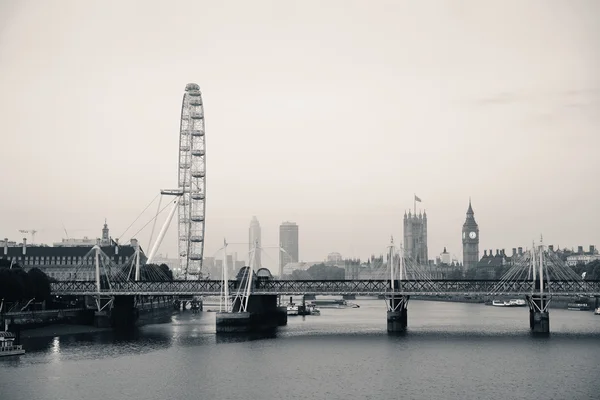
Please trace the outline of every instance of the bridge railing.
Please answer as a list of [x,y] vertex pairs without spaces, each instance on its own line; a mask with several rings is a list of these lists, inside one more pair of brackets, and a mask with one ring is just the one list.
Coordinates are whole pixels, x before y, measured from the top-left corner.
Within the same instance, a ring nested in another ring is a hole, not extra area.
[[[422,280],[396,281],[392,290],[390,280],[304,280],[300,281],[288,280],[257,280],[252,290],[253,294],[299,295],[304,294],[342,295],[347,294],[371,295],[382,294],[412,294],[417,295],[446,294],[514,295],[519,294],[527,294],[537,291],[531,281],[503,282],[492,280]],[[220,295],[223,282],[215,280],[184,280],[182,281],[156,282],[139,281],[111,282],[110,287],[102,289],[101,294],[127,295],[175,295],[179,294],[196,295]],[[550,281],[546,289],[547,293],[558,295],[600,295],[600,281]],[[95,282],[85,281],[61,281],[51,283],[52,293],[66,295],[88,295],[97,293]],[[228,281],[230,293],[235,293],[239,285],[239,281]]]

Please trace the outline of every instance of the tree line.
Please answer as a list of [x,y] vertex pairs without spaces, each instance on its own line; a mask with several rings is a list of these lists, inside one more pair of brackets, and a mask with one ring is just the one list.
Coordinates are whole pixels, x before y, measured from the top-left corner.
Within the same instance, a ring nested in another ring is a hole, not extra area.
[[285,278],[292,280],[345,280],[345,269],[339,267],[326,265],[325,263],[319,263],[321,264],[316,264],[310,267],[306,270],[294,270],[291,275],[287,275]]
[[[11,269],[11,261],[4,259],[0,259],[0,300],[11,302],[29,300],[33,298],[37,301],[41,302],[49,299],[51,294],[50,283],[55,280],[47,276],[43,271],[38,268],[33,268],[26,272],[19,264],[13,264]],[[173,281],[173,273],[166,264],[147,264],[140,266],[140,279],[143,281]],[[121,271],[126,280],[134,280],[134,271]],[[109,287],[106,276],[101,276],[101,285],[104,289]]]
[[0,300],[4,299],[6,301],[12,302],[25,300],[29,300],[33,298],[37,301],[44,301],[50,298],[51,291],[50,288],[50,278],[44,272],[37,268],[32,268],[26,273],[19,264],[15,264],[11,267],[10,261],[4,259],[0,259]]

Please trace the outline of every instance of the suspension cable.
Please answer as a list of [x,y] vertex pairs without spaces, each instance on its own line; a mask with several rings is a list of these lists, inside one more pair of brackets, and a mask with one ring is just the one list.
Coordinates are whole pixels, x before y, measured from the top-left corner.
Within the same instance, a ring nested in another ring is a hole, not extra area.
[[[138,234],[149,224],[159,216],[168,206],[172,204],[171,202],[169,202],[151,219],[139,229],[136,233],[131,236],[130,240],[136,236]],[[178,200],[174,200],[173,203],[174,203],[176,201]]]
[[120,238],[124,237],[125,234],[135,223],[150,206],[161,194],[159,193],[143,210],[135,219],[119,237]]

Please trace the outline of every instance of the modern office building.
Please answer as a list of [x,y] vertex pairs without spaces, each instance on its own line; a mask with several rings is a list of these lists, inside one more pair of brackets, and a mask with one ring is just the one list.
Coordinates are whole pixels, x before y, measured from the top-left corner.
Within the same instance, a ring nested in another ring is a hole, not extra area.
[[298,225],[295,223],[286,221],[281,224],[279,228],[279,240],[281,249],[279,253],[280,257],[279,268],[279,278],[283,275],[284,266],[289,263],[297,263],[299,260],[299,244]]

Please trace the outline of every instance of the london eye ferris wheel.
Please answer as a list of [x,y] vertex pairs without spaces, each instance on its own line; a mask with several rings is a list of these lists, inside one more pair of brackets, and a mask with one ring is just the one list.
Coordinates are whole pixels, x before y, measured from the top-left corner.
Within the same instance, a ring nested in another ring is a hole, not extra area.
[[[201,93],[198,84],[190,83],[186,85],[183,98],[180,122],[178,157],[178,190],[161,190],[162,195],[173,196],[177,197],[171,210],[147,258],[147,263],[152,263],[176,210],[178,213],[178,229],[177,233],[178,245],[179,271],[187,280],[190,275],[202,276],[202,270],[205,232],[206,190],[205,134],[204,113]],[[152,241],[154,229],[153,225],[150,241]],[[158,216],[161,211],[159,202]]]
[[182,103],[179,142],[178,175],[178,191],[181,195],[178,205],[178,240],[179,266],[186,279],[190,275],[201,275],[204,246],[205,229],[206,191],[205,129],[203,102],[199,86],[194,83],[190,83],[186,85]]

